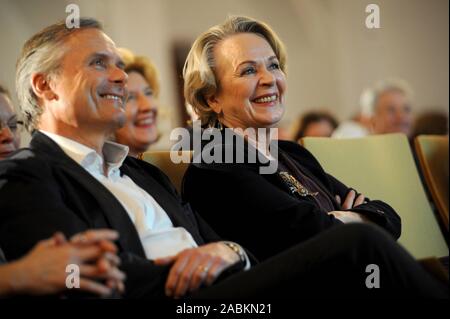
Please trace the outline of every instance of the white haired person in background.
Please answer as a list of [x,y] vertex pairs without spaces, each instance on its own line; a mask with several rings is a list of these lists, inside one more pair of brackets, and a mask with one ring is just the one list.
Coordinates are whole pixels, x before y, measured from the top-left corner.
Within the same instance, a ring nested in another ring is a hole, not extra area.
[[372,134],[403,133],[409,137],[411,136],[413,120],[412,115],[412,91],[407,83],[403,80],[393,79],[380,82],[372,88],[363,91],[360,100],[361,112],[357,119],[355,120],[342,123],[334,132],[333,137],[341,138],[350,137],[360,137]]

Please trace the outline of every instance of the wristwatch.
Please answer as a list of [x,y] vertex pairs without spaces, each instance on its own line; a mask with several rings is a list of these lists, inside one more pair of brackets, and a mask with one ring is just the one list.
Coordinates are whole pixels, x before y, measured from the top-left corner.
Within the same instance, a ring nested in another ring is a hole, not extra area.
[[245,254],[243,250],[240,246],[233,242],[226,241],[222,241],[222,243],[223,243],[235,252],[239,257],[241,262],[245,263],[246,261],[246,259]]

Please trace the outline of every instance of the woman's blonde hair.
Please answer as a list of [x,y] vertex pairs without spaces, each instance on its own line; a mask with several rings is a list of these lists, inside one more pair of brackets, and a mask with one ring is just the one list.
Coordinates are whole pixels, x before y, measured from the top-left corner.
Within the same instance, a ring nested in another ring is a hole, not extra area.
[[134,72],[141,74],[148,83],[153,92],[153,93],[156,98],[159,96],[160,88],[158,74],[157,70],[155,66],[151,60],[146,57],[142,56],[136,56],[133,52],[128,49],[124,48],[119,48],[118,50],[121,57],[125,65],[124,71],[127,73]]
[[217,120],[217,114],[208,105],[207,99],[216,93],[218,86],[218,82],[214,73],[215,67],[214,55],[213,52],[216,45],[221,41],[233,35],[240,33],[252,33],[263,37],[270,45],[279,61],[281,70],[285,73],[286,65],[286,53],[284,45],[272,29],[267,24],[245,16],[233,16],[226,19],[224,23],[212,27],[196,39],[192,46],[185,63],[183,71],[184,85],[184,96],[187,104],[191,105],[194,110],[198,115],[203,125],[213,125]]

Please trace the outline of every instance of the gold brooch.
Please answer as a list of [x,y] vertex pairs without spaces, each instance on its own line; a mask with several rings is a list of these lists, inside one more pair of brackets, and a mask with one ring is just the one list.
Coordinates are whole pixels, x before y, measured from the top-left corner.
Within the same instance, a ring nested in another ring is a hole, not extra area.
[[293,193],[297,192],[299,195],[304,197],[309,196],[317,196],[319,192],[311,192],[304,186],[293,176],[290,174],[286,172],[280,172],[279,174],[283,180],[288,186],[292,193]]

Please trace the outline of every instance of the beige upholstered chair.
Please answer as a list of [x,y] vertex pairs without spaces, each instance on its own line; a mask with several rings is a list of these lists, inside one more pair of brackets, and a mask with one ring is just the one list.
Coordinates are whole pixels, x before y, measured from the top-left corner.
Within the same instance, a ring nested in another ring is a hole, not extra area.
[[448,256],[449,250],[427,198],[415,165],[411,150],[407,138],[402,134],[389,134],[362,138],[346,139],[316,138],[302,138],[302,144],[315,155],[326,171],[334,176],[349,186],[353,187],[369,198],[380,199],[391,205],[402,218],[402,234],[399,241],[405,248],[417,258],[433,256],[439,257]]
[[444,225],[449,229],[449,146],[449,141],[448,136],[428,135],[422,135],[415,138],[415,148],[418,156],[421,169],[430,193],[437,208]]
[[143,160],[154,165],[163,171],[169,178],[175,186],[178,192],[182,191],[181,190],[182,180],[185,172],[191,160],[192,156],[192,152],[190,151],[174,152],[173,156],[177,152],[179,156],[183,156],[184,158],[189,160],[189,162],[174,163],[171,158],[171,151],[147,151],[142,156],[142,160]]

